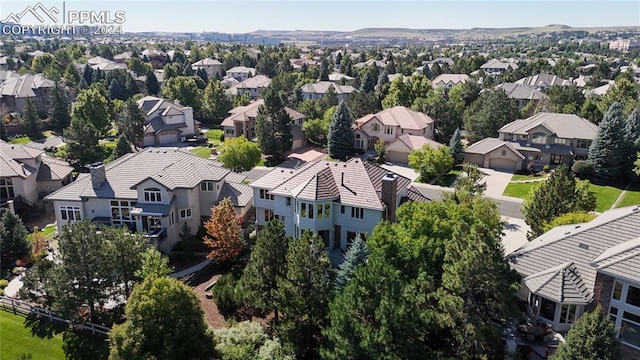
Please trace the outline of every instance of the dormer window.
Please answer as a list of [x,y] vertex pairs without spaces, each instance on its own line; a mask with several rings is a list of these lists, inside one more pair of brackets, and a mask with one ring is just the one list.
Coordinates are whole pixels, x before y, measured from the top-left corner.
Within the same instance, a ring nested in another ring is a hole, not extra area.
[[375,132],[379,132],[380,128],[379,124],[375,123],[377,124],[373,124],[372,127],[372,131]]
[[144,201],[147,202],[160,202],[162,201],[161,196],[161,190],[157,188],[147,188],[143,190],[144,194]]
[[214,190],[214,182],[212,181],[205,181],[201,182],[201,191],[206,192],[213,192]]

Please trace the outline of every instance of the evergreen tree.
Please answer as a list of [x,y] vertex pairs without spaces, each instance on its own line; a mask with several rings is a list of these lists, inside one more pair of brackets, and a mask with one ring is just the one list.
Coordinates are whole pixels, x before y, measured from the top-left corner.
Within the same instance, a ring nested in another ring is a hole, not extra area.
[[340,266],[336,278],[335,285],[336,291],[341,291],[348,283],[354,275],[356,270],[364,264],[365,264],[369,256],[369,252],[365,243],[362,239],[362,235],[357,234],[355,239],[346,253],[344,260]]
[[32,136],[38,133],[40,125],[40,120],[36,109],[34,104],[32,100],[28,97],[26,101],[25,107],[21,116],[27,133]]
[[614,102],[605,114],[590,148],[588,157],[593,167],[594,173],[597,177],[605,179],[616,179],[625,175],[628,169],[629,149],[625,132],[625,124],[622,106],[619,102]]
[[586,312],[572,325],[566,337],[566,341],[560,345],[557,352],[551,356],[551,360],[610,360],[619,359],[619,353],[617,336],[612,322],[603,310],[598,304],[593,312]]
[[634,110],[627,119],[625,130],[626,138],[628,143],[633,145],[636,150],[640,147],[640,115],[637,110]]
[[320,81],[329,81],[329,77],[328,64],[325,62],[327,61],[323,61],[321,65],[319,80]]
[[261,310],[267,312],[274,311],[274,320],[276,327],[279,322],[279,302],[277,297],[278,289],[278,279],[286,277],[287,266],[286,257],[290,242],[290,238],[286,236],[284,225],[279,220],[275,219],[268,222],[266,226],[258,232],[256,242],[252,249],[250,259],[243,273],[242,283],[246,290],[247,297],[252,305]]
[[119,82],[116,78],[113,78],[110,83],[109,88],[109,95],[110,99],[115,100],[113,99],[123,100],[126,98],[124,89],[122,87]]
[[196,76],[200,77],[203,81],[205,84],[209,82],[208,76],[206,72],[203,68],[198,68],[197,73],[196,71]]
[[128,73],[126,73],[126,79],[125,86],[124,90],[126,95],[126,98],[129,98],[138,93],[140,93],[140,90],[134,78]]
[[377,91],[382,93],[383,90],[388,83],[389,85],[389,79],[388,74],[389,76],[389,71],[387,67],[386,67],[380,75],[377,81],[376,88]]
[[82,76],[88,86],[89,85],[93,82],[93,70],[88,64],[84,67]]
[[5,211],[0,220],[0,263],[4,269],[9,268],[14,265],[17,260],[23,259],[29,255],[30,251],[30,245],[27,236],[26,228],[23,224],[22,220],[16,215],[10,211]]
[[345,160],[354,153],[354,136],[351,128],[353,121],[349,110],[345,102],[341,102],[338,106],[331,120],[328,137],[328,153],[330,157],[341,160]]
[[293,143],[293,137],[291,133],[291,119],[289,115],[285,110],[284,91],[280,90],[276,81],[273,81],[263,94],[264,104],[260,106],[256,120],[255,130],[262,153],[273,157],[277,159],[283,159],[285,152],[290,151]]
[[378,73],[377,69],[374,65],[373,67],[367,70],[366,71],[362,79],[361,88],[360,86],[361,91],[365,92],[366,93],[370,93],[374,91],[378,80]]
[[296,349],[295,353],[305,358],[314,358],[317,349],[320,332],[327,320],[328,304],[331,290],[333,286],[331,278],[331,263],[324,248],[324,241],[315,233],[305,230],[300,238],[291,242],[286,257],[287,270],[285,276],[280,278],[277,283],[278,288],[277,295],[283,315],[281,323],[278,328],[278,332],[286,347]]
[[6,129],[5,122],[3,118],[0,118],[0,140],[2,140],[8,142],[8,135]]
[[143,140],[144,134],[144,127],[146,123],[146,118],[140,107],[132,99],[128,99],[124,104],[120,112],[116,118],[116,126],[119,132],[125,136],[129,142],[133,144],[134,146],[138,144]]
[[151,70],[147,72],[145,83],[145,87],[147,94],[152,95],[156,95],[158,94],[160,90],[160,86],[158,81],[157,78],[152,70]]
[[545,225],[557,217],[566,213],[577,211],[593,211],[595,208],[595,197],[593,193],[589,188],[589,182],[584,182],[577,185],[574,177],[566,166],[560,166],[550,175],[547,181],[541,182],[532,188],[526,197],[522,209],[526,222],[531,228],[528,237],[532,239],[542,234]]
[[457,164],[461,163],[464,159],[464,153],[462,144],[461,139],[461,134],[459,128],[457,128],[454,133],[449,143],[449,150],[454,158],[454,162]]
[[113,149],[112,156],[113,159],[116,159],[124,155],[132,152],[131,145],[131,144],[123,133],[118,137],[116,145]]
[[165,256],[154,248],[147,248],[141,255],[141,265],[139,270],[134,274],[139,278],[145,280],[151,278],[163,278],[169,276],[173,270],[173,268],[169,266],[169,258]]
[[203,102],[203,106],[204,114],[207,120],[215,124],[219,124],[227,117],[228,113],[232,108],[233,104],[226,92],[221,82],[217,80],[211,80],[207,85],[204,91]]
[[51,126],[55,129],[60,130],[66,128],[69,124],[71,119],[70,114],[70,106],[69,101],[62,88],[60,87],[58,82],[56,82],[50,94],[50,99],[49,118]]
[[92,72],[92,77],[91,82],[89,82],[87,83],[92,84],[104,79],[104,74],[102,70],[98,69],[94,69]]

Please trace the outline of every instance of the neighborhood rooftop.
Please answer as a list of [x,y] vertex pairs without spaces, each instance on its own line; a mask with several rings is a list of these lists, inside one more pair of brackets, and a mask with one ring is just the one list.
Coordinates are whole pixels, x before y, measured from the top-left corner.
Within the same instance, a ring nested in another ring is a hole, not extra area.
[[574,114],[565,114],[541,112],[526,119],[517,120],[502,127],[499,131],[501,133],[507,133],[523,135],[527,135],[529,131],[539,126],[543,127],[560,138],[593,139],[597,132],[597,126],[589,121]]

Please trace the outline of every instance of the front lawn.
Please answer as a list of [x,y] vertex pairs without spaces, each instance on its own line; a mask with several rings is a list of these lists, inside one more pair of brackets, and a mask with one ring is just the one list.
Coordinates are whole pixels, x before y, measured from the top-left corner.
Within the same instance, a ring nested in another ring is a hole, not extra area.
[[203,158],[207,158],[206,159],[210,158],[211,154],[211,148],[210,148],[207,146],[200,146],[202,147],[198,147],[191,150],[192,153]]
[[636,183],[631,185],[627,191],[623,196],[621,200],[617,205],[617,207],[624,207],[629,206],[636,205],[640,204],[640,183]]
[[510,182],[503,192],[503,195],[506,196],[521,198],[525,198],[525,197],[531,189],[538,182],[522,183],[518,183]]
[[546,179],[548,176],[548,174],[542,175],[530,175],[514,174],[511,179],[510,181],[520,181],[537,180]]
[[221,144],[220,143],[220,138],[223,134],[223,130],[221,129],[211,129],[207,131],[203,134],[209,139],[207,140],[215,145]]
[[613,204],[621,194],[622,189],[611,186],[591,184],[591,189],[595,194],[597,200],[596,207],[595,211],[602,212],[610,209]]
[[453,169],[448,172],[440,177],[435,181],[434,181],[433,185],[437,185],[443,187],[450,187],[452,184],[458,177],[461,173],[461,171],[459,170]]
[[[48,241],[53,239],[55,231],[56,225],[54,224],[48,224],[44,229],[40,229],[40,233],[43,235],[45,240]],[[28,237],[31,238],[32,234],[31,232],[29,235],[28,233]]]
[[65,355],[63,349],[63,342],[62,333],[58,333],[54,334],[50,337],[41,338],[32,334],[29,328],[25,327],[26,318],[24,317],[0,310],[0,340],[2,355],[2,359],[20,359],[21,355],[26,354],[32,357],[26,357],[33,360],[46,359],[65,359]]

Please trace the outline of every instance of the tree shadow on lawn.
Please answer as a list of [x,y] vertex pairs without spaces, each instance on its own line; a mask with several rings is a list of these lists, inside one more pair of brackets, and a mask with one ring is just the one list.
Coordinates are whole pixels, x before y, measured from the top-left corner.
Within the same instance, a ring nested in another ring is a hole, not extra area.
[[109,351],[109,346],[107,338],[103,336],[89,334],[87,333],[75,333],[70,331],[63,333],[63,350],[67,359],[81,359],[104,360],[108,359]]
[[65,331],[61,326],[56,326],[36,315],[29,315],[25,320],[24,326],[29,329],[32,335],[44,339],[50,339],[59,333]]

